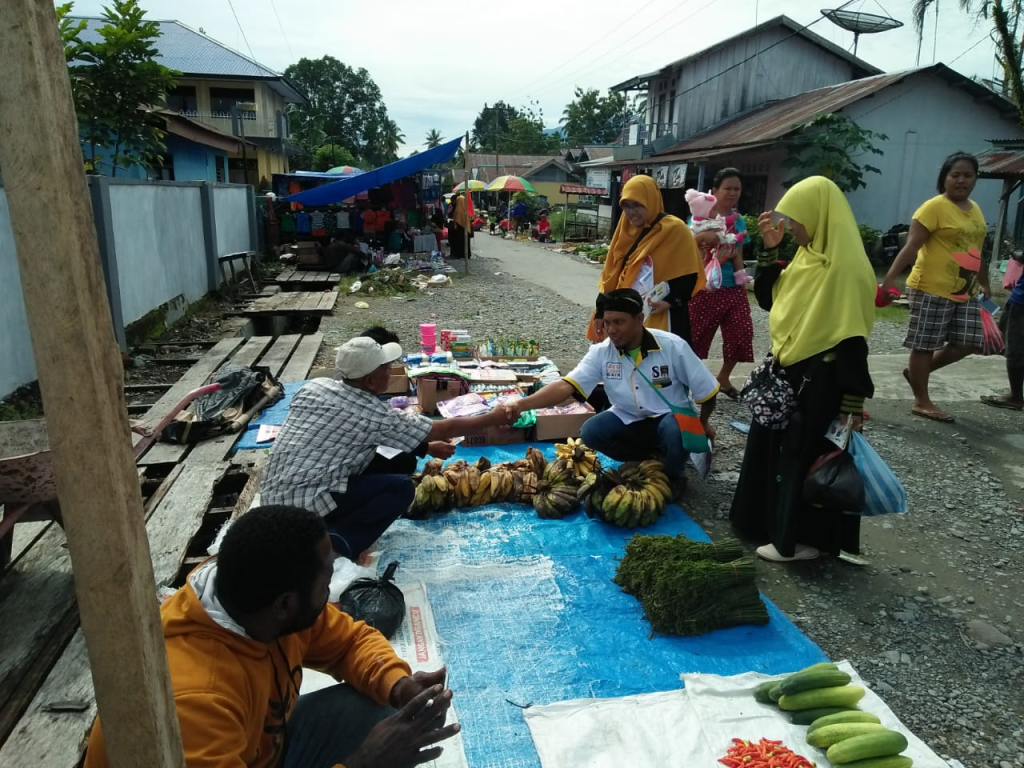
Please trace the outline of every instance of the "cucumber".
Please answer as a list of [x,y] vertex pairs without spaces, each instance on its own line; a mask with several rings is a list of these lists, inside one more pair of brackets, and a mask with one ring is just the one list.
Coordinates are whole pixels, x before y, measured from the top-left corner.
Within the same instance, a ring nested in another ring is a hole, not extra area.
[[881,722],[879,718],[872,713],[859,710],[848,710],[848,711],[826,715],[812,721],[808,730],[808,734],[821,727],[845,723],[873,723],[877,724]]
[[798,725],[810,725],[822,718],[838,714],[854,712],[860,712],[860,710],[850,707],[826,707],[799,711],[791,712],[791,723]]
[[857,736],[879,732],[886,731],[885,727],[877,723],[865,723],[841,723],[824,726],[812,731],[808,731],[806,738],[807,743],[814,747],[826,749],[844,740]]
[[769,698],[773,703],[777,703],[781,695],[780,686],[782,681],[776,681],[768,690],[768,694]]
[[900,755],[895,755],[861,760],[851,763],[841,764],[834,764],[832,768],[910,768],[913,764],[913,760],[908,757]]
[[777,702],[782,710],[792,711],[828,707],[852,707],[863,698],[865,691],[859,686],[848,685],[842,686],[816,689],[794,694],[790,696],[782,695]]
[[837,670],[818,669],[796,673],[784,679],[781,684],[780,689],[782,695],[791,695],[815,689],[836,687],[848,685],[851,681],[851,676],[844,672]]
[[770,680],[760,684],[753,689],[752,694],[754,699],[760,703],[767,704],[772,704],[775,702],[768,696],[771,689],[779,684],[779,680]]
[[830,670],[838,670],[837,664],[830,662],[823,662],[817,663],[791,673],[789,676],[800,674],[807,672]]
[[879,732],[854,736],[839,742],[828,748],[827,755],[828,759],[833,765],[853,763],[871,758],[877,758],[889,756],[897,756],[907,748],[908,742],[905,736],[901,733],[889,730]]

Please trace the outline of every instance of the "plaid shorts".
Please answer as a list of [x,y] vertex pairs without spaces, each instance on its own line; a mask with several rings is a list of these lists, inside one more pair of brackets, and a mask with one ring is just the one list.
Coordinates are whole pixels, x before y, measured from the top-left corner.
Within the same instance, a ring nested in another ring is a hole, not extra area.
[[1004,338],[1005,346],[1004,352],[1008,365],[1017,368],[1024,367],[1024,305],[1019,305],[1008,301],[1005,307],[999,315],[999,326]]
[[908,332],[903,346],[915,351],[932,351],[940,349],[948,343],[969,347],[980,352],[983,347],[983,330],[980,305],[976,297],[964,302],[955,302],[949,298],[937,296],[908,286],[907,291],[910,307]]

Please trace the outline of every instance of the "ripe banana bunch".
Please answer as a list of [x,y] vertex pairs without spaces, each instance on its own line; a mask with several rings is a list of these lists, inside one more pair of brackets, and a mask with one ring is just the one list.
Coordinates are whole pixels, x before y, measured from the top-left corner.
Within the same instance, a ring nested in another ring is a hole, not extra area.
[[531,503],[534,496],[538,492],[539,478],[535,473],[531,472],[515,474],[516,482],[516,486],[512,500],[524,503]]
[[491,478],[490,484],[491,488],[491,499],[492,503],[500,503],[510,500],[515,488],[515,477],[512,471],[505,465],[499,465],[491,468],[490,472]]
[[544,482],[554,487],[562,485],[570,485],[574,487],[577,483],[576,477],[573,466],[568,459],[557,459],[547,465],[541,475]]
[[413,478],[416,483],[415,493],[409,516],[415,519],[422,519],[428,516],[431,512],[439,510],[447,506],[449,486],[445,477],[439,474],[425,474]]
[[539,516],[544,519],[561,519],[575,511],[579,505],[575,491],[570,485],[565,484],[548,488],[535,494],[532,501],[533,505]]
[[480,473],[477,486],[473,491],[469,506],[482,506],[491,503],[492,499],[492,474],[488,471]]
[[576,477],[582,479],[595,469],[600,467],[596,452],[584,445],[580,438],[568,438],[566,443],[555,445],[556,458],[565,459],[571,463]]
[[443,460],[435,458],[427,462],[423,470],[423,475],[440,475],[443,470]]
[[543,454],[536,448],[531,446],[527,449],[526,460],[530,463],[533,473],[539,477],[543,476],[545,467],[547,462]]

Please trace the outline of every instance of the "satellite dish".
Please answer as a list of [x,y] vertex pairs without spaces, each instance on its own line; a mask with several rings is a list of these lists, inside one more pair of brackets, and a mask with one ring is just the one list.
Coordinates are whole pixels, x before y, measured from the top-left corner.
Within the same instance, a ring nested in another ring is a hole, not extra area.
[[856,55],[860,35],[888,31],[902,27],[903,23],[893,18],[876,14],[838,9],[822,9],[821,14],[833,23],[843,29],[853,32],[854,36],[853,54]]

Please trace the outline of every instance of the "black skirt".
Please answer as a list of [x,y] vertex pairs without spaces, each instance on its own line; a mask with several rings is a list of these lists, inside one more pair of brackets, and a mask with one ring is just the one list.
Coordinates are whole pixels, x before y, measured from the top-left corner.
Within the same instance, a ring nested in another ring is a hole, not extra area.
[[823,437],[829,426],[839,413],[844,393],[861,390],[861,386],[851,387],[846,374],[849,368],[833,353],[828,363],[824,354],[785,368],[786,376],[798,393],[798,407],[786,430],[772,431],[753,423],[748,436],[740,476],[730,512],[732,524],[740,534],[758,541],[770,541],[783,556],[792,557],[797,543],[815,547],[824,553],[837,554],[842,550],[851,553],[859,553],[860,517],[833,510],[812,507],[803,502],[803,484],[810,467],[819,456],[835,450],[835,445]]

